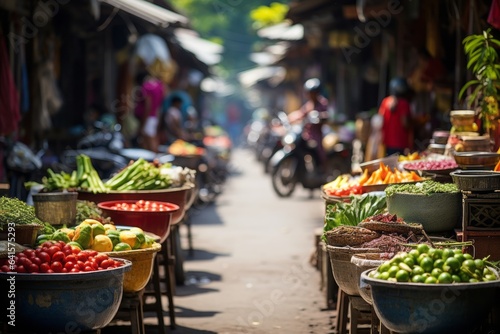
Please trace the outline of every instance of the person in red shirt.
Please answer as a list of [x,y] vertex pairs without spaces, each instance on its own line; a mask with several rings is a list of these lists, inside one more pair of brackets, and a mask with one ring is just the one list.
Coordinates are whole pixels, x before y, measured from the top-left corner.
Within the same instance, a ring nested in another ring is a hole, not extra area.
[[410,121],[411,115],[409,102],[406,97],[409,92],[409,87],[405,78],[396,77],[391,80],[389,86],[390,95],[382,100],[378,113],[383,117],[382,136],[387,156],[395,153],[404,154],[407,150],[411,149],[412,144],[411,139],[411,132]]

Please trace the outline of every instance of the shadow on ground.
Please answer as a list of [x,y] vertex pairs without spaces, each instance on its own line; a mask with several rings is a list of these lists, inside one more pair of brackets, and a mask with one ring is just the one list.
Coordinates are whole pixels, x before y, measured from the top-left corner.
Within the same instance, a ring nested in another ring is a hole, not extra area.
[[191,252],[186,251],[186,253],[184,256],[184,260],[187,261],[199,261],[212,260],[216,258],[217,257],[224,256],[228,256],[231,254],[227,253],[218,253],[200,249],[195,249]]
[[[216,332],[185,327],[177,325],[175,329],[170,329],[167,320],[164,331],[160,331],[157,325],[145,325],[145,334],[162,334],[167,333],[190,334],[216,334]],[[101,330],[101,334],[123,334],[132,333],[131,329],[129,325],[112,325],[114,326],[109,326]]]

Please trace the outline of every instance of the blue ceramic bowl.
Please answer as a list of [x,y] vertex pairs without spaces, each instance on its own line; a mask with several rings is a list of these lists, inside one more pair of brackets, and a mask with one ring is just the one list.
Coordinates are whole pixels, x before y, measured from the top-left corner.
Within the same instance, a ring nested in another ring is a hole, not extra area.
[[[126,263],[122,267],[99,271],[65,274],[38,274],[0,273],[0,289],[5,292],[2,303],[3,307],[10,307],[11,302],[15,299],[15,304],[7,314],[13,314],[14,318],[7,317],[7,321],[15,319],[16,330],[20,330],[24,333],[76,333],[103,328],[111,321],[118,311],[122,298],[124,273],[131,269],[131,262],[127,260],[117,259]],[[7,294],[12,291],[12,298]]]
[[361,273],[360,287],[370,286],[374,309],[381,322],[390,330],[401,334],[406,333],[467,333],[479,325],[488,315],[496,299],[497,289],[500,285],[500,280],[488,282],[470,283],[438,284],[407,283],[393,282],[368,277],[369,272],[375,269],[371,269]]

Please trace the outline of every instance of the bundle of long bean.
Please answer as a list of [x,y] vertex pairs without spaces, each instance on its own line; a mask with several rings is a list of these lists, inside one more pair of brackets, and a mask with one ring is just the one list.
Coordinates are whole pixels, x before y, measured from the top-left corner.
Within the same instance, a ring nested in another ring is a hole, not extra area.
[[105,183],[106,188],[110,190],[122,191],[137,190],[151,190],[168,188],[172,182],[168,175],[161,173],[161,167],[158,167],[140,158],[115,175]]

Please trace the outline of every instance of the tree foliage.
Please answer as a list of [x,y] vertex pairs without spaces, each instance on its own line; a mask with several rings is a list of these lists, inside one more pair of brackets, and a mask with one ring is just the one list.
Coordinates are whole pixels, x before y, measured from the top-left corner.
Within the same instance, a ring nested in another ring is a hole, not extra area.
[[279,6],[270,4],[277,1],[265,0],[254,0],[250,1],[242,0],[176,0],[171,2],[173,5],[189,18],[194,29],[200,33],[201,37],[217,42],[222,41],[224,48],[223,60],[220,64],[229,77],[235,77],[237,73],[254,66],[254,65],[249,59],[249,55],[253,50],[253,44],[259,40],[252,26],[253,22],[250,13],[257,8],[270,5],[275,12]]
[[272,2],[269,6],[260,6],[254,9],[250,13],[250,17],[254,22],[253,26],[256,30],[264,27],[269,26],[283,22],[283,21],[288,10],[288,5],[276,2]]

